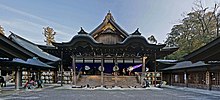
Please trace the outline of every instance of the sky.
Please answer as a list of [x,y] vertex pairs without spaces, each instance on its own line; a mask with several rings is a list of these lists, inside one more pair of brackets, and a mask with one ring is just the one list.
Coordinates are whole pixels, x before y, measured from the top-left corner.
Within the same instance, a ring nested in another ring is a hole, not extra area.
[[[109,10],[112,14],[117,24],[124,29],[127,33],[131,34],[138,28],[142,35],[147,38],[151,35],[154,35],[158,42],[162,43],[166,40],[167,34],[170,32],[173,25],[178,24],[183,17],[182,14],[192,11],[193,3],[195,3],[195,0],[0,0],[0,25],[4,28],[6,36],[10,35],[10,31],[34,43],[39,44],[46,44],[44,41],[43,28],[48,26],[53,28],[57,34],[56,33],[55,40],[57,42],[66,42],[71,40],[73,36],[77,34],[81,26],[88,33],[94,29],[100,24],[101,24],[105,16]],[[202,0],[203,6],[213,7],[215,3],[220,3],[220,0]]]

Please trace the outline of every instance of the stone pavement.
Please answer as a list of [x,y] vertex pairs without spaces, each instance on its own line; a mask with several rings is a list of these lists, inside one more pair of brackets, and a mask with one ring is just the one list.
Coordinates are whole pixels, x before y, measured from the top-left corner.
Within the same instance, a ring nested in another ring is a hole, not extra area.
[[15,93],[17,93],[27,91],[41,91],[45,89],[54,88],[56,90],[61,90],[65,89],[70,90],[163,90],[165,88],[173,89],[177,90],[186,91],[197,93],[203,94],[207,95],[220,96],[220,91],[208,90],[192,88],[184,87],[175,86],[163,85],[162,88],[157,88],[152,86],[148,88],[136,88],[132,87],[128,88],[115,87],[109,88],[99,87],[93,88],[95,87],[86,88],[88,87],[78,88],[72,88],[72,86],[70,85],[64,84],[61,88],[60,84],[44,84],[44,87],[39,89],[24,89],[16,90],[15,87],[14,83],[9,83],[11,84],[7,84],[7,87],[2,87],[0,92],[0,96],[9,95]]
[[193,88],[184,87],[174,86],[165,85],[162,87],[167,88],[179,90],[192,92],[197,93],[208,95],[219,96],[220,96],[220,91],[210,90],[201,89]]
[[135,87],[126,88],[116,87],[112,88],[96,87],[86,88],[88,87],[80,88],[73,88],[71,87],[73,86],[64,84],[61,88],[60,84],[46,84],[44,88],[42,89],[24,90],[20,90],[13,93],[9,93],[6,95],[1,95],[0,93],[0,100],[28,100],[32,99],[41,100],[61,100],[59,99],[66,100],[84,100],[88,99],[93,100],[101,100],[105,99],[106,100],[219,100],[220,96],[220,92],[218,91],[213,91],[198,89],[181,87],[171,86],[162,86],[162,88],[157,88],[152,86],[148,88],[133,88]]
[[15,83],[7,83],[6,87],[1,87],[0,90],[0,97],[3,96],[11,95],[11,94],[24,92],[25,91],[42,91],[40,90],[51,88],[58,87],[61,85],[59,84],[44,84],[44,87],[43,88],[33,89],[22,89],[16,90],[15,87]]
[[142,88],[128,87],[130,88],[126,87],[128,88],[116,87],[118,86],[114,87],[110,87],[112,88],[108,87],[109,88],[102,87],[88,87],[76,88],[72,88],[72,86],[70,85],[64,85],[61,87],[53,88],[55,89],[59,89],[57,90],[61,89],[62,91],[62,89],[73,90],[164,90],[161,88],[153,87],[153,86],[146,88]]
[[27,91],[19,93],[1,97],[0,100],[32,100],[30,99],[39,100],[219,100],[220,96],[206,95],[189,91],[186,91],[178,89],[167,88],[165,87],[161,89],[157,89],[154,87],[152,87],[145,89],[142,88],[141,90],[129,89],[131,90],[122,89],[119,87],[111,88],[107,90],[102,90],[104,89],[99,87],[95,89],[94,88],[80,89],[74,88],[74,89],[69,85],[64,85],[63,87],[49,88],[42,91]]

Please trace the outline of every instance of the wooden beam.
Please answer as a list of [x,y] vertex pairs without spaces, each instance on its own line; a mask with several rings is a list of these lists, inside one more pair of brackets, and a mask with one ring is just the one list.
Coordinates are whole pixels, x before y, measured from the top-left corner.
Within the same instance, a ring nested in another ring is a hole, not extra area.
[[104,71],[103,73],[104,69],[104,54],[101,59],[101,86],[105,85],[104,84]]
[[146,70],[145,65],[146,65],[146,61],[147,57],[143,56],[145,57],[142,57],[142,68],[141,81],[141,85],[145,85],[143,84],[144,82],[145,74]]
[[61,66],[60,64],[61,68],[61,86],[63,86],[63,51],[61,51]]
[[71,57],[72,59],[72,63],[73,77],[72,78],[73,82],[73,86],[76,86],[76,70],[75,57],[73,53]]

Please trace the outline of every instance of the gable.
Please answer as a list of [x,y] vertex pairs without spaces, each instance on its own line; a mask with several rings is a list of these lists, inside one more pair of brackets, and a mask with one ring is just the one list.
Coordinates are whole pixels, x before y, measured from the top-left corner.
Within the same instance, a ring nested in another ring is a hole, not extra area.
[[118,23],[117,25],[113,17],[110,12],[105,16],[105,18],[101,24],[90,33],[91,36],[98,42],[105,44],[115,44],[121,42],[129,36],[121,27],[119,27]]

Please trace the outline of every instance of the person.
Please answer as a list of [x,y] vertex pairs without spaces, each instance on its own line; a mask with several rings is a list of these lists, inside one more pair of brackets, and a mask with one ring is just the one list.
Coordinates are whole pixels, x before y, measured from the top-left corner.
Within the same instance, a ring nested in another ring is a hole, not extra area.
[[30,82],[29,82],[33,87],[35,84],[35,76],[32,76]]
[[150,87],[149,82],[146,78],[144,78],[145,84],[144,88],[149,87]]
[[131,71],[132,73],[133,67],[131,66],[129,66],[127,70],[128,71],[128,75],[131,76]]
[[32,81],[35,81],[35,77],[34,74],[31,78]]
[[43,84],[42,80],[38,79],[40,80],[35,81],[37,82],[37,88],[43,88],[43,86],[42,82]]
[[3,87],[3,86],[6,87],[6,80],[5,82],[4,77],[0,76],[0,86]]
[[30,89],[34,88],[35,84],[34,77],[33,75],[29,81],[28,79],[24,86],[24,88],[26,88]]
[[122,73],[124,75],[126,75],[126,68],[123,68]]

